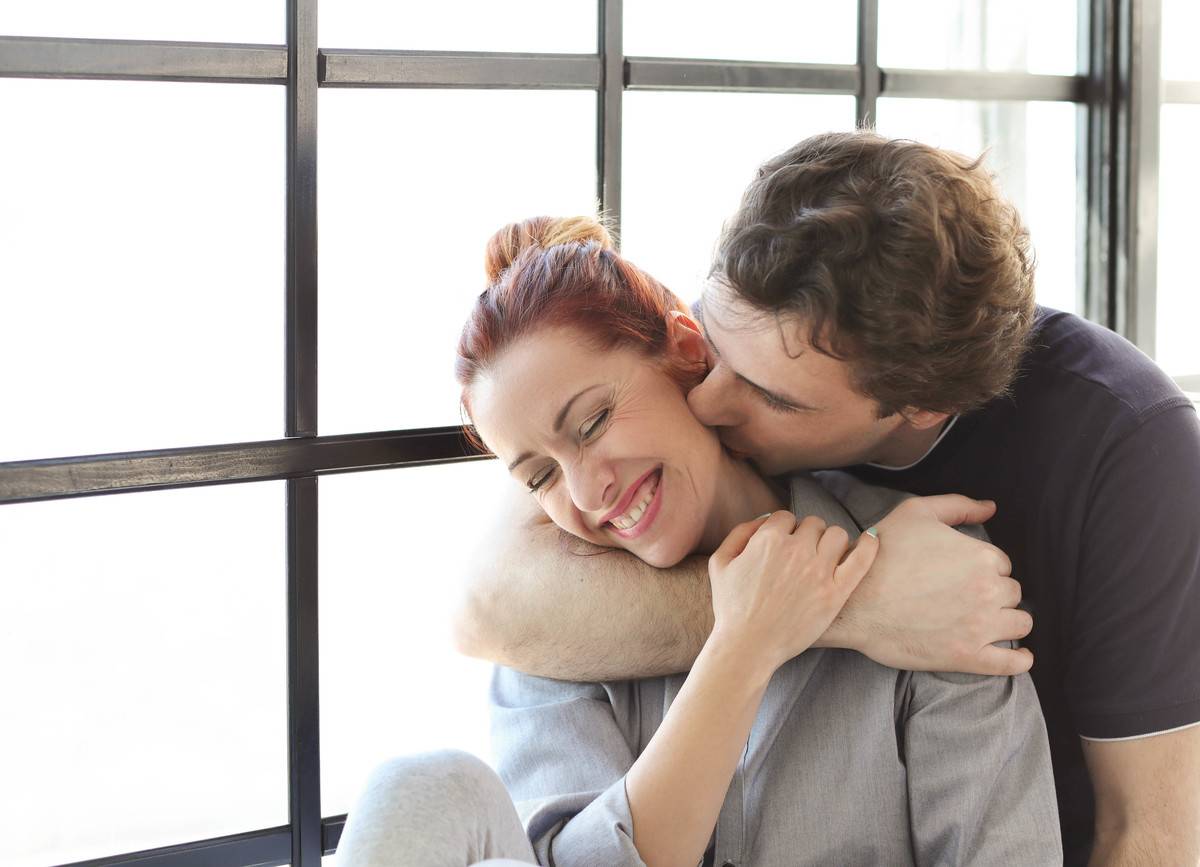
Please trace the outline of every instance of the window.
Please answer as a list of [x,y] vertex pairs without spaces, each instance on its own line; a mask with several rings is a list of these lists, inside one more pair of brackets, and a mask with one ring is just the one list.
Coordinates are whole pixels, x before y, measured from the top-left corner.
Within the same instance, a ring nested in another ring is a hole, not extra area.
[[1182,0],[1164,0],[1162,27],[1162,70],[1164,99],[1160,115],[1160,150],[1157,281],[1154,346],[1156,359],[1171,374],[1177,377],[1186,390],[1200,393],[1200,350],[1195,337],[1196,323],[1200,322],[1200,284],[1197,280],[1191,254],[1194,232],[1194,204],[1200,196],[1200,179],[1195,166],[1195,142],[1200,139],[1200,61],[1188,37],[1200,28],[1200,7]]
[[[1179,377],[1200,376],[1191,333],[1196,291],[1185,261],[1200,70],[1184,34],[1196,28],[1189,0],[1163,0],[1164,31],[1127,0],[1109,17],[1100,1],[937,0],[917,20],[900,0],[714,3],[522,0],[419,8],[378,0],[219,0],[180,15],[176,3],[48,0],[0,12],[0,164],[7,205],[0,217],[0,570],[8,593],[0,640],[20,702],[0,725],[6,779],[0,809],[17,825],[0,861],[28,865],[96,858],[161,867],[191,863],[316,865],[335,851],[346,811],[370,766],[390,753],[451,744],[486,754],[481,693],[488,666],[456,658],[438,628],[466,554],[443,516],[490,511],[509,481],[464,444],[450,371],[453,336],[481,282],[482,243],[498,224],[537,212],[606,210],[618,224],[625,252],[687,298],[694,298],[720,225],[760,160],[811,132],[870,119],[884,133],[917,136],[988,158],[1028,220],[1039,257],[1039,300],[1088,315],[1139,340]],[[1161,250],[1130,216],[1159,213]],[[438,711],[411,713],[432,690],[450,697]],[[1162,77],[1166,105],[1137,114]],[[1139,47],[1131,71],[1115,67],[1130,46]]]

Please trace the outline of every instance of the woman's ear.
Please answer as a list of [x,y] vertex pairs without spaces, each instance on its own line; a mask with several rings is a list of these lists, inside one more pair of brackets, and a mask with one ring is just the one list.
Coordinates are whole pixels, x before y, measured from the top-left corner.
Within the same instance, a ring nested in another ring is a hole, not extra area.
[[708,353],[706,343],[700,325],[689,315],[680,311],[672,310],[667,313],[667,333],[671,353],[687,361],[697,363],[706,361]]

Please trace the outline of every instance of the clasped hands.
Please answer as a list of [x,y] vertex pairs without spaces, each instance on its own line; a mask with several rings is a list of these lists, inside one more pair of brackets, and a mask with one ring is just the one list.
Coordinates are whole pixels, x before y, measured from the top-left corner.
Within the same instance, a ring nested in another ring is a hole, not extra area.
[[878,540],[867,534],[852,542],[844,531],[811,516],[798,522],[790,512],[778,511],[737,526],[708,561],[713,595],[714,633],[747,646],[754,644],[765,661],[774,667],[810,646],[856,649],[882,665],[909,670],[948,671],[990,675],[1015,675],[1029,670],[1034,660],[1028,648],[1014,648],[1009,643],[1027,636],[1034,625],[1030,614],[1016,607],[1021,599],[1021,585],[1011,577],[1011,562],[1000,548],[952,529],[959,524],[980,524],[993,516],[996,504],[956,495],[911,498],[901,503],[877,525]]

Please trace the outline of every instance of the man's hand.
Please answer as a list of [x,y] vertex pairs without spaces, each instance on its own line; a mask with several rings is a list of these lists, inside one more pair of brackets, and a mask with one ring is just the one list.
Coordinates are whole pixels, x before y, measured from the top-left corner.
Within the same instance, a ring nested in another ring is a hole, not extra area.
[[1032,616],[1016,607],[1022,597],[1019,583],[1011,577],[1011,563],[1002,550],[952,529],[956,524],[983,523],[995,513],[995,505],[956,495],[907,499],[877,525],[881,549],[872,567],[848,601],[839,618],[822,639],[819,645],[850,647],[889,667],[912,670],[947,671],[991,675],[1015,675],[1029,670],[1034,660],[1030,650],[996,647],[994,642],[1023,638],[1032,630]]

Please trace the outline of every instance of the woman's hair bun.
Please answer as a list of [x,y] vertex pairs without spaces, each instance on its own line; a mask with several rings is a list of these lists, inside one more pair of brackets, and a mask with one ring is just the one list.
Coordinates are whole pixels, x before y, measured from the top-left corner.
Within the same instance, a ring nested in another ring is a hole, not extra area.
[[546,249],[560,244],[594,242],[604,249],[614,248],[612,236],[602,223],[592,217],[581,216],[565,217],[540,216],[509,224],[497,231],[488,242],[485,255],[485,268],[489,284],[495,282],[523,251],[532,247]]

